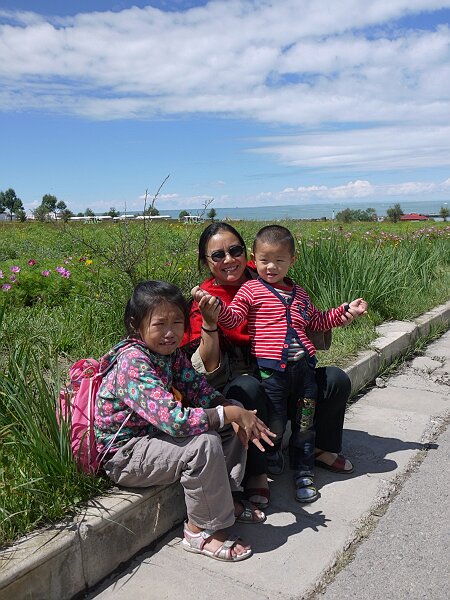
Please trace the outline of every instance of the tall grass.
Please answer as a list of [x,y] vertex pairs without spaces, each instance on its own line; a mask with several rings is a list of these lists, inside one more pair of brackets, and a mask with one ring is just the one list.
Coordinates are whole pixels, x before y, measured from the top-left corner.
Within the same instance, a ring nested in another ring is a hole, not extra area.
[[46,366],[41,357],[46,354],[43,349],[39,352],[27,342],[17,343],[8,359],[5,370],[0,374],[0,497],[0,540],[4,542],[33,529],[44,521],[59,519],[69,512],[80,502],[105,488],[105,483],[100,479],[83,475],[77,469],[70,449],[67,425],[63,422],[59,425],[55,416],[61,378],[57,363],[47,356]]
[[308,291],[315,302],[321,308],[334,306],[361,296],[367,300],[376,321],[383,320],[412,318],[418,307],[426,306],[429,292],[441,275],[445,273],[449,258],[449,245],[440,240],[432,244],[426,239],[406,240],[396,245],[387,245],[363,243],[350,243],[340,235],[334,234],[326,239],[299,242],[298,259],[292,269],[293,278]]

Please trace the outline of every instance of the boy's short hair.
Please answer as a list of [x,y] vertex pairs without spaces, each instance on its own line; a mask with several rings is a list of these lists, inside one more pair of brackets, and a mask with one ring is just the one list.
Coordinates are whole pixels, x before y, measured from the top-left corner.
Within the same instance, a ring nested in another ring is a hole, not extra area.
[[261,228],[257,233],[253,245],[253,253],[255,253],[258,241],[272,245],[280,245],[287,246],[288,250],[293,257],[295,254],[295,241],[293,236],[287,228],[279,225],[271,225]]

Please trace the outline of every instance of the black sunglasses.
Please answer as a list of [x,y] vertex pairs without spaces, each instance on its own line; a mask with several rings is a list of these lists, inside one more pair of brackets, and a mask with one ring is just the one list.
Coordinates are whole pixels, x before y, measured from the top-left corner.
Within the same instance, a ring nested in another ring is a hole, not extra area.
[[227,251],[221,250],[214,251],[211,255],[204,255],[208,258],[211,258],[212,261],[216,263],[222,261],[228,253],[232,258],[238,258],[243,254],[245,249],[244,246],[239,245],[235,245],[229,247]]

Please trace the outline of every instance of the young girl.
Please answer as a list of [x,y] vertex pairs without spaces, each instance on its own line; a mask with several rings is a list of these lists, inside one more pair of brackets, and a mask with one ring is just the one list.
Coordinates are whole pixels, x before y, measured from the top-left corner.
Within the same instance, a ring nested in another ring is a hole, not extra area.
[[146,281],[137,285],[126,307],[124,321],[128,336],[101,359],[101,369],[110,368],[104,378],[97,398],[95,426],[98,451],[107,453],[103,466],[106,473],[117,485],[136,487],[169,484],[179,480],[184,488],[188,519],[184,526],[183,547],[188,551],[203,554],[222,561],[240,561],[252,555],[251,547],[238,538],[228,539],[224,530],[236,521],[258,523],[265,520],[265,515],[241,499],[234,501],[232,493],[239,490],[245,466],[246,448],[250,440],[263,451],[260,438],[272,446],[271,433],[254,412],[232,404],[210,387],[205,378],[197,373],[179,347],[189,321],[188,305],[178,287],[162,281]]

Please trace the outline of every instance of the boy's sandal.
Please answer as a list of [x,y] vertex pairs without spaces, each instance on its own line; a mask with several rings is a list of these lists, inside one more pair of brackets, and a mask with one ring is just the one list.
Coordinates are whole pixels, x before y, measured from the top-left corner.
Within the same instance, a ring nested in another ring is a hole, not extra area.
[[252,555],[252,551],[250,548],[238,556],[231,553],[233,548],[239,541],[243,541],[239,537],[235,536],[223,542],[221,546],[214,552],[204,548],[205,544],[212,538],[215,532],[211,530],[206,529],[198,533],[194,533],[189,530],[186,523],[184,525],[184,537],[182,541],[183,548],[189,552],[201,554],[220,561],[229,562],[236,562],[244,560],[248,558]]
[[335,473],[344,474],[351,474],[354,470],[353,464],[348,470],[345,467],[347,459],[341,454],[338,454],[336,458],[333,463],[329,464],[319,459],[319,458],[325,451],[320,451],[315,453],[315,465]]
[[[246,488],[245,492],[245,496],[247,500],[257,508],[264,509],[268,507],[270,499],[270,488]],[[266,500],[261,500],[261,498]]]
[[296,489],[295,499],[299,502],[304,503],[311,503],[315,501],[319,498],[319,493],[314,484],[314,479],[310,476],[298,475],[300,476],[296,476],[294,480]]
[[[234,498],[235,504],[240,504],[243,506],[243,510],[240,514],[236,516],[235,521],[241,523],[256,524],[263,523],[267,518],[264,512],[263,512],[257,507],[240,496],[239,498]],[[256,510],[258,510],[260,514],[257,514]]]

